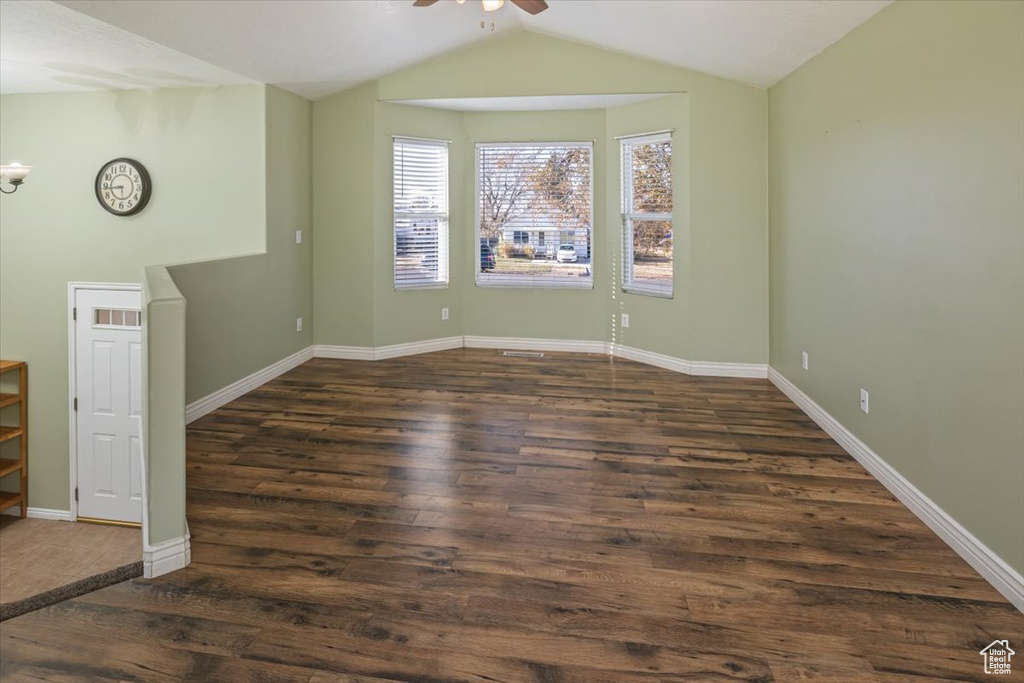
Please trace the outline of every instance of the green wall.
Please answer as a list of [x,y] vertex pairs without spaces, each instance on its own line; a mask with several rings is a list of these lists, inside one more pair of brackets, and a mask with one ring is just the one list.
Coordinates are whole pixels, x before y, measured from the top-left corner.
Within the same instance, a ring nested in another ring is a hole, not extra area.
[[[466,240],[471,224],[471,208],[465,205],[462,192],[465,178],[472,176],[472,167],[467,167],[462,151],[467,147],[460,113],[378,102],[375,106],[374,159],[373,187],[367,198],[373,202],[374,212],[373,226],[374,249],[371,264],[373,271],[373,345],[380,346],[461,335],[464,315],[461,295],[468,274],[463,266],[471,245]],[[393,156],[392,135],[452,140],[449,152],[449,231],[450,247],[449,288],[397,292],[394,287],[392,201]],[[450,320],[441,321],[441,307],[449,307]]]
[[[767,286],[766,91],[726,80],[523,31],[419,65],[314,103],[314,294],[317,344],[377,346],[459,335],[506,336],[613,341],[696,360],[762,363],[767,361]],[[577,290],[476,288],[475,284],[473,143],[482,140],[595,140],[595,290]],[[690,176],[683,191],[690,196],[690,215],[677,218],[691,227],[686,250],[677,251],[677,283],[685,283],[685,295],[668,302],[619,293],[618,149],[610,135],[648,130],[679,127],[679,142],[690,151],[680,159],[679,177]],[[392,291],[390,178],[392,134],[452,139],[451,231],[452,241],[451,283],[448,289],[410,292]],[[384,101],[425,98],[636,93],[687,93],[617,110],[469,113],[439,111]],[[630,337],[622,337],[612,313],[631,312]],[[440,307],[449,306],[452,320],[440,322]],[[480,63],[489,65],[486,78],[481,78]]]
[[[266,89],[266,254],[175,266],[168,270],[188,303],[186,321],[186,400],[190,403],[313,344],[311,202],[312,198],[311,167],[312,104],[306,100],[271,86]],[[295,230],[303,230],[303,244],[295,244]],[[303,332],[296,332],[297,317],[303,317]]]
[[[211,89],[138,90],[112,92],[0,96],[0,159],[34,165],[33,173],[15,195],[2,197],[0,207],[0,357],[28,360],[30,381],[29,501],[32,507],[68,510],[69,471],[67,287],[69,281],[142,282],[142,266],[231,256],[264,251],[266,242],[264,86],[242,86]],[[134,217],[118,218],[101,209],[93,193],[94,176],[104,161],[121,156],[135,157],[148,167],[154,183],[153,199],[144,211]]]
[[[892,466],[1018,571],[1024,571],[1024,420],[1024,96],[1024,2],[896,2],[770,90],[771,364],[864,441]],[[861,387],[870,391],[870,415],[859,412]],[[810,370],[800,369],[800,351],[809,351]]]
[[313,227],[316,249],[313,256],[315,340],[318,344],[373,346],[374,300],[374,277],[375,85],[371,83],[317,102],[313,106]]

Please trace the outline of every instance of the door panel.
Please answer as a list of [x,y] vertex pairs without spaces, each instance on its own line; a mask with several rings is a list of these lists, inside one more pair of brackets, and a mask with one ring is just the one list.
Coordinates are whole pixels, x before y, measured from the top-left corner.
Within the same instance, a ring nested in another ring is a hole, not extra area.
[[91,454],[93,461],[93,492],[97,495],[114,496],[115,467],[116,467],[114,452],[117,436],[109,434],[94,434]]
[[75,351],[77,393],[76,432],[78,484],[78,516],[115,521],[141,522],[141,486],[138,421],[133,418],[142,414],[142,398],[141,294],[136,291],[78,289],[75,301],[77,309]]
[[112,357],[114,344],[107,340],[94,340],[91,359],[92,367],[92,408],[97,414],[112,415],[114,410],[112,392],[114,381],[113,374],[114,370]]

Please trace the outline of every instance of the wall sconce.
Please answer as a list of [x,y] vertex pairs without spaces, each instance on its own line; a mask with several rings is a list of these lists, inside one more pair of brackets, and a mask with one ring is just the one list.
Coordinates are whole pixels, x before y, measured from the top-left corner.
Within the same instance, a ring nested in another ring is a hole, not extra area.
[[3,189],[0,185],[0,191],[4,194],[13,194],[23,182],[31,170],[33,166],[23,166],[16,162],[9,165],[0,166],[0,181],[6,179],[14,189],[8,191]]

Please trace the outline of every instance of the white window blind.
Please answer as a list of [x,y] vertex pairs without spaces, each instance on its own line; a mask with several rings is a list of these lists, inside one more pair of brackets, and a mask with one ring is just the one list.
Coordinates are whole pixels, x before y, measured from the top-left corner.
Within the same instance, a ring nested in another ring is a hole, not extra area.
[[478,262],[476,280],[478,285],[487,286],[592,288],[593,148],[591,143],[551,143],[481,143],[476,145]]
[[396,289],[408,289],[444,286],[448,281],[448,142],[395,137],[393,143],[394,280]]
[[622,173],[622,212],[624,245],[623,260],[623,289],[628,292],[666,297],[673,295],[673,208],[672,141],[670,132],[645,136],[626,138],[621,141]]

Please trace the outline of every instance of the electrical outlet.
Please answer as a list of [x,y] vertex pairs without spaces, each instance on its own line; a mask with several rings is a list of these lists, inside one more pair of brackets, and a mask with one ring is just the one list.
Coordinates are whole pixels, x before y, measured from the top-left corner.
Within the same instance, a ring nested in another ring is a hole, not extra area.
[[864,389],[860,389],[860,408],[865,414],[869,413],[869,392]]
[[303,234],[302,230],[296,230],[295,234],[295,238],[296,244],[302,244],[303,240]]
[[801,365],[803,370],[809,370],[809,357],[807,351],[802,351]]
[[449,320],[450,315],[449,312],[449,308],[445,307],[441,309],[441,321],[445,321]]
[[621,313],[621,328],[630,328],[630,323],[629,314],[625,313]]
[[300,317],[296,319],[296,332],[302,332],[303,330],[303,321],[302,317]]

